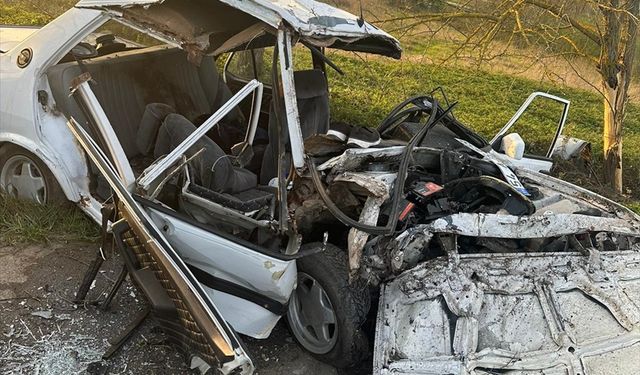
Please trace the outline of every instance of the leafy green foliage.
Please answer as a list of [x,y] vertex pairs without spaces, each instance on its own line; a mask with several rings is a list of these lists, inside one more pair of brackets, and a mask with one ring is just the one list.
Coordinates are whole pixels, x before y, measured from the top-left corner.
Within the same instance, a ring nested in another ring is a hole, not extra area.
[[20,3],[14,4],[0,0],[0,24],[6,24],[26,26],[35,25],[43,25],[51,21],[53,18],[45,14],[33,11],[30,10]]

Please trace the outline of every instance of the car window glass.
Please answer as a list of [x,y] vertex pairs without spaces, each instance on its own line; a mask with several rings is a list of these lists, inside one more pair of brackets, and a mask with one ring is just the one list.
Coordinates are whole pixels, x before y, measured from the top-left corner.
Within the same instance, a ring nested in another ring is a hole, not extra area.
[[[246,81],[256,78],[263,83],[270,86],[272,82],[272,63],[274,47],[268,47],[235,52],[227,67],[227,72],[239,79]],[[301,70],[312,69],[312,62],[310,50],[298,43],[293,49],[294,65],[296,71]]]
[[240,51],[234,53],[227,67],[227,72],[236,78],[244,81],[248,81],[255,78],[265,84],[270,85],[272,81],[271,68],[274,48],[271,47]]
[[271,85],[272,81],[272,68],[274,48],[273,47],[269,47],[256,50],[254,50],[255,59],[256,63],[257,79],[262,82],[266,84]]

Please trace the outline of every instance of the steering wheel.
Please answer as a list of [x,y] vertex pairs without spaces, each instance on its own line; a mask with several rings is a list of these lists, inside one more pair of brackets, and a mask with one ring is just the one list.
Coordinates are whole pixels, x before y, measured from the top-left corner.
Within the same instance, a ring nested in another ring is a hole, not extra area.
[[380,135],[383,136],[391,133],[396,127],[405,122],[418,122],[423,115],[429,115],[433,107],[433,97],[421,95],[410,98],[397,105],[381,123],[377,129]]

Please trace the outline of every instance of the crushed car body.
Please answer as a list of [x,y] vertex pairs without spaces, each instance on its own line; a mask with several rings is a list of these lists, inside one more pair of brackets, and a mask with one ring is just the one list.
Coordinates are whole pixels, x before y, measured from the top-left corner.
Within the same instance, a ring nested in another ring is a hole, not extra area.
[[513,254],[452,254],[415,267],[384,286],[380,301],[375,352],[375,374],[493,374],[497,372],[513,374],[635,374],[640,370],[639,321],[637,302],[640,279],[638,248],[632,251],[591,252],[588,256],[572,249],[568,252]]
[[[587,190],[538,172],[511,166],[514,174],[502,174],[501,161],[454,135],[459,143],[458,150],[416,147],[413,151],[413,169],[408,178],[415,187],[406,194],[398,229],[392,235],[374,236],[365,244],[349,242],[350,259],[362,260],[349,265],[372,283],[381,285],[374,352],[374,373],[439,374],[545,373],[572,374],[637,373],[639,361],[619,361],[615,358],[636,358],[640,353],[638,337],[640,318],[637,301],[640,285],[638,261],[640,222],[633,212]],[[389,173],[384,167],[399,161],[406,148],[349,150],[319,166],[333,181],[349,181],[348,176],[360,172],[360,181]],[[367,202],[384,197],[373,209],[365,205],[361,212],[378,212],[389,197],[388,189],[377,193],[374,184],[370,184]],[[449,171],[448,154],[463,152],[452,159],[466,161]],[[497,167],[493,170],[473,159],[478,156]],[[499,193],[500,185],[508,189],[508,194]],[[360,223],[367,224],[367,218],[361,216]]]
[[[589,160],[589,144],[562,135],[570,105],[569,100],[539,91],[530,95],[508,123],[489,142],[454,117],[455,103],[439,103],[436,92],[412,97],[394,107],[376,129],[331,121],[328,72],[344,73],[324,52],[330,48],[400,58],[399,41],[358,17],[316,1],[211,0],[84,0],[42,29],[18,33],[27,39],[2,44],[1,65],[0,188],[9,194],[46,203],[61,195],[75,203],[103,226],[104,237],[113,236],[127,272],[148,299],[155,319],[185,352],[193,368],[247,374],[254,372],[251,356],[242,346],[240,334],[264,340],[284,315],[298,344],[321,360],[342,368],[355,367],[372,349],[375,374],[571,374],[638,373],[638,363],[626,359],[640,356],[640,217],[611,200],[548,175],[556,158]],[[536,155],[513,128],[534,101],[549,101],[562,107],[552,139]],[[99,29],[109,20],[138,33],[133,40]],[[366,319],[375,321],[375,336],[364,331]],[[25,104],[15,105],[8,97],[25,97]],[[114,297],[121,283],[115,283],[108,300]]]

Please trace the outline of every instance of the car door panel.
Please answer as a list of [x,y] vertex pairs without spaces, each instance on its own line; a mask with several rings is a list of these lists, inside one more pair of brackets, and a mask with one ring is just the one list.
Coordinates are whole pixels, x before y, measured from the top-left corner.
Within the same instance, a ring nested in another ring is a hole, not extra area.
[[296,283],[297,270],[295,260],[285,260],[245,247],[240,244],[189,223],[174,215],[151,208],[147,208],[152,220],[161,228],[168,241],[175,247],[183,259],[189,266],[221,312],[223,317],[239,332],[257,338],[265,338],[279,319],[286,311],[286,306]]
[[[145,279],[152,280],[143,290],[148,291],[159,285],[164,289],[175,309],[178,319],[167,319],[167,323],[173,320],[173,324],[164,325],[166,332],[189,348],[190,354],[203,360],[211,367],[219,367],[223,374],[231,373],[252,374],[254,367],[235,332],[224,319],[219,310],[180,256],[143,208],[133,198],[105,154],[78,123],[72,117],[68,124],[71,131],[90,158],[96,165],[117,196],[121,221],[126,221],[129,228],[125,237],[128,245],[132,246],[138,265],[128,264],[129,272],[138,276],[133,279],[143,283]],[[171,304],[165,303],[167,298],[156,298],[149,294],[148,299],[159,315],[165,316],[164,312],[171,309]],[[140,273],[146,268],[153,270],[153,275]]]
[[525,153],[522,159],[518,159],[508,158],[514,165],[542,172],[549,172],[553,165],[551,158],[554,152],[556,144],[564,129],[567,118],[570,105],[570,101],[557,96],[542,92],[534,92],[529,96],[503,128],[498,132],[490,142],[494,150],[500,151],[500,143],[502,139],[513,127],[527,110],[536,98],[545,99],[559,103],[563,106],[560,119],[559,119],[557,128],[553,132],[554,136],[551,141],[545,154],[543,155],[534,155]]

